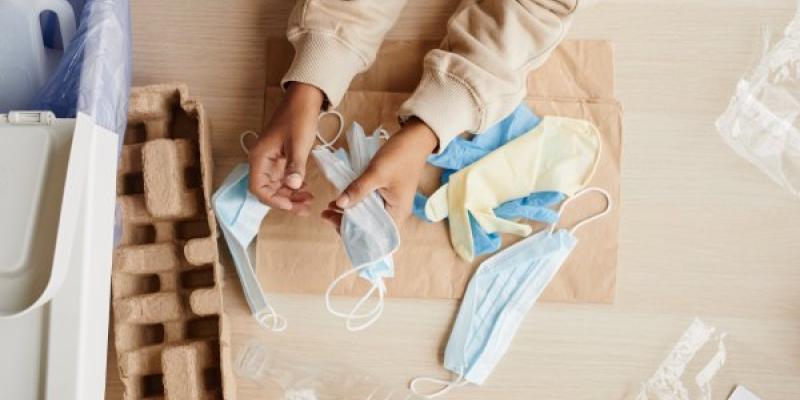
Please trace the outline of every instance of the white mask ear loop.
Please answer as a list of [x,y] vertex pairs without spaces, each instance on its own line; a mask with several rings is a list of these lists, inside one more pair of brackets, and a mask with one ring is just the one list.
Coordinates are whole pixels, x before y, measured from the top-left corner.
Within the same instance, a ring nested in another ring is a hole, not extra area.
[[387,130],[382,127],[379,126],[377,130],[379,132],[379,136],[380,138],[388,141],[390,137],[390,136]]
[[[605,189],[597,187],[589,187],[579,191],[567,199],[558,207],[557,212],[560,215],[567,204],[579,197],[590,192],[596,192],[602,194],[606,200],[606,206],[604,210],[596,214],[582,220],[570,228],[569,232],[573,234],[582,226],[606,215],[609,213],[612,207],[613,203],[611,196]],[[550,233],[554,232],[556,225],[552,224],[549,231]]]
[[255,315],[255,318],[260,325],[266,328],[270,329],[275,332],[282,332],[287,328],[288,324],[286,318],[278,314],[271,305],[268,305],[268,311],[261,312]]
[[[384,292],[378,288],[377,284],[373,284],[369,291],[364,295],[359,300],[348,315],[346,317],[346,327],[348,331],[355,332],[365,329],[372,325],[382,314],[384,306]],[[377,303],[373,309],[363,314],[359,314],[357,313],[366,302],[372,295],[376,290],[378,294]],[[355,325],[352,323],[366,318],[368,318],[366,321],[359,325]]]
[[[236,268],[246,299],[248,291],[254,291],[263,294],[263,291],[258,281],[253,268],[251,259],[246,250],[242,261],[247,265],[234,264]],[[288,326],[287,320],[283,316],[279,315],[276,311],[268,302],[264,301],[267,310],[261,310],[255,313],[254,317],[261,326],[267,329],[270,329],[275,332],[283,332]],[[223,233],[229,236],[232,236],[225,225],[220,224]]]
[[325,140],[322,136],[318,128],[316,135],[317,139],[321,142],[321,147],[326,148],[332,151],[334,150],[334,145],[342,135],[344,127],[344,121],[343,116],[338,112],[334,110],[330,111],[321,112],[318,117],[318,121],[321,121],[325,116],[330,115],[335,116],[338,120],[339,124],[337,132],[333,138],[329,141]]
[[[379,289],[377,284],[374,283],[368,292],[360,298],[350,312],[346,313],[335,310],[331,303],[331,294],[333,290],[342,280],[350,275],[357,273],[371,265],[370,263],[357,268],[353,268],[337,277],[329,286],[326,291],[325,296],[326,307],[329,313],[342,318],[346,318],[346,327],[349,331],[354,332],[365,329],[375,322],[381,316],[384,305],[384,291]],[[363,313],[357,313],[371,296],[377,291],[378,297],[377,304],[370,311]],[[353,321],[368,319],[360,325],[353,325]]]
[[[409,385],[410,391],[416,395],[421,396],[428,399],[432,399],[438,397],[447,393],[454,388],[464,387],[470,383],[463,378],[463,369],[454,380],[447,380],[429,377],[419,377],[412,379]],[[419,382],[426,382],[444,386],[440,389],[430,394],[422,394],[416,387]]]
[[[393,389],[386,393],[385,396],[380,400],[392,400],[394,395],[397,390],[398,389]],[[373,400],[373,396],[383,387],[379,387],[375,389],[374,389],[365,400]],[[403,400],[413,400],[412,398],[412,394],[408,394]]]
[[248,136],[254,136],[257,140],[259,136],[255,131],[249,130],[246,131],[242,132],[239,136],[239,140],[240,146],[243,151],[246,155],[249,155],[249,150],[247,146],[245,144],[245,138]]

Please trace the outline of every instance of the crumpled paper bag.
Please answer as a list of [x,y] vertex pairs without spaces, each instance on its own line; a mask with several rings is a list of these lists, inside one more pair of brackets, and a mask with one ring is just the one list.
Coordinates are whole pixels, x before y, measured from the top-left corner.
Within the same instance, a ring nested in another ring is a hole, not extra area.
[[[528,82],[529,94],[526,100],[536,115],[554,115],[588,119],[601,131],[603,146],[599,167],[589,186],[601,186],[612,194],[614,206],[610,214],[580,229],[577,233],[579,244],[540,298],[544,301],[611,303],[614,299],[618,243],[620,166],[622,138],[622,108],[613,95],[613,48],[607,41],[565,41],[557,48],[548,62],[529,76]],[[257,244],[257,274],[266,291],[290,293],[324,293],[331,281],[351,267],[337,233],[319,217],[320,211],[338,194],[310,158],[306,179],[316,199],[309,218],[299,218],[279,210],[272,210],[262,225]],[[401,249],[395,254],[396,278],[386,280],[388,297],[461,299],[473,271],[488,256],[483,256],[470,263],[460,259],[451,247],[446,222],[426,223],[411,216],[401,231]],[[413,78],[420,73],[410,67],[413,63],[404,63],[405,67],[390,68],[391,60],[399,55],[421,61],[424,54],[434,43],[406,42],[389,42],[384,45],[373,67],[357,79],[337,110],[346,118],[345,130],[355,120],[369,133],[381,125],[392,133],[399,128],[395,112],[413,89]],[[588,195],[570,204],[565,211],[559,226],[570,226],[577,221],[602,210],[606,204],[600,196]],[[361,296],[369,287],[364,280],[354,277],[341,283],[334,294]],[[427,165],[419,188],[424,194],[431,194],[439,184],[439,170]],[[279,87],[269,87],[265,95],[265,123],[270,117],[283,94]],[[279,60],[290,60],[291,49],[274,41],[268,45],[268,58]],[[280,74],[268,71],[267,83],[275,83]],[[505,236],[504,247],[521,238]],[[332,135],[329,124],[323,124],[323,134]],[[343,136],[336,144],[346,146]]]

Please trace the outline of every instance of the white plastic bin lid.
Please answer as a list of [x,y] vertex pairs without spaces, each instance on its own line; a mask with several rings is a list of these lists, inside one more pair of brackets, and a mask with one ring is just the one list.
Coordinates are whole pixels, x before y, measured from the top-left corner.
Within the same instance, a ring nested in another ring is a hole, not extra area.
[[42,305],[55,295],[66,274],[76,232],[76,226],[89,166],[90,135],[74,132],[74,120],[58,120],[51,112],[35,112],[0,113],[0,222],[0,280],[0,318],[15,316]]

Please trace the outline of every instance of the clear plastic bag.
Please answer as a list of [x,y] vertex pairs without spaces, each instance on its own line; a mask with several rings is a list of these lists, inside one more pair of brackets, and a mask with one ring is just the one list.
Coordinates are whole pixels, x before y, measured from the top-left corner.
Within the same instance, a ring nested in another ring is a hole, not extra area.
[[716,121],[716,127],[725,141],[739,154],[755,165],[776,182],[796,196],[800,196],[800,14],[796,14],[794,18],[784,31],[784,37],[764,54],[752,71],[738,82],[735,93],[727,109]]
[[71,2],[75,8],[82,7],[78,13],[79,26],[75,36],[64,50],[64,54],[55,71],[35,96],[29,109],[50,110],[60,118],[75,118],[78,112],[91,116],[97,124],[119,135],[120,149],[127,122],[127,109],[131,80],[131,42],[129,5],[127,0],[88,0]]
[[311,365],[289,359],[287,355],[271,349],[263,343],[254,340],[249,342],[237,357],[234,368],[238,376],[255,381],[266,391],[276,390],[283,395],[282,399],[291,400],[407,400],[423,399],[404,388],[394,388],[384,384],[378,379],[371,375],[343,365]]
[[[51,110],[58,118],[75,118],[80,113],[91,116],[95,124],[117,134],[117,153],[121,152],[127,121],[127,111],[131,82],[131,20],[128,0],[70,0],[79,24],[75,37],[69,42],[55,71],[38,91],[28,109]],[[118,243],[121,236],[120,214],[117,208],[114,232],[114,244]],[[52,30],[49,20],[45,25],[46,33]]]

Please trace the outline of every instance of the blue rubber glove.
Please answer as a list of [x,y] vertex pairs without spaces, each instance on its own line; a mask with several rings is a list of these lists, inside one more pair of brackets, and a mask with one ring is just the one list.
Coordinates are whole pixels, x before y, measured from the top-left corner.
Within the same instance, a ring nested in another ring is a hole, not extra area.
[[[450,175],[480,159],[490,152],[536,127],[541,120],[525,104],[521,104],[510,115],[480,134],[476,135],[470,140],[457,137],[440,153],[428,157],[429,164],[442,168],[441,184],[448,183]],[[503,203],[494,210],[497,216],[506,219],[525,219],[554,224],[558,219],[558,214],[549,207],[562,201],[565,196],[557,192],[541,192]],[[500,236],[496,233],[489,234],[482,229],[470,215],[470,222],[473,234],[474,255],[490,253],[499,249],[501,245]],[[427,221],[424,211],[427,198],[417,192],[414,200],[413,212],[418,218]]]
[[[525,219],[550,224],[556,223],[559,217],[558,213],[554,211],[550,207],[559,203],[565,199],[565,195],[558,192],[536,192],[522,198],[511,200],[500,205],[494,210],[497,216],[507,219]],[[477,222],[470,214],[470,222],[473,234],[473,246],[475,256],[497,251],[501,245],[500,235],[496,233],[487,233]],[[414,199],[413,208],[414,215],[424,221],[428,221],[424,211],[427,197],[417,192]]]
[[446,183],[449,175],[473,163],[492,151],[502,146],[508,142],[535,128],[540,123],[540,118],[534,115],[532,111],[525,104],[521,104],[511,114],[482,133],[474,136],[471,140],[457,137],[440,153],[432,155],[427,159],[429,163],[445,170],[442,176],[442,183]]
[[566,196],[560,192],[550,191],[532,193],[528,196],[503,203],[494,209],[495,214],[500,218],[509,219],[517,219],[519,218],[541,222],[548,224],[553,224],[557,222],[559,217],[558,213],[549,207],[559,203],[564,200]]

